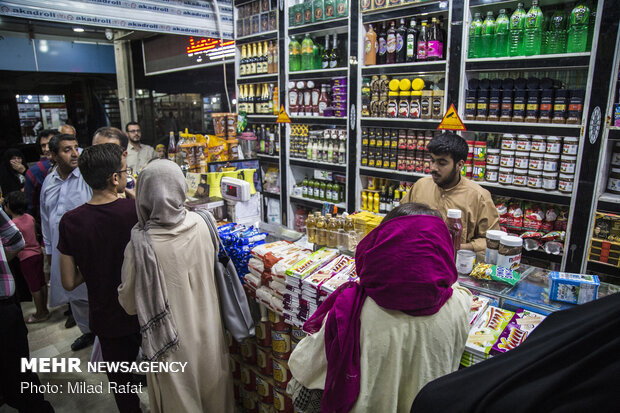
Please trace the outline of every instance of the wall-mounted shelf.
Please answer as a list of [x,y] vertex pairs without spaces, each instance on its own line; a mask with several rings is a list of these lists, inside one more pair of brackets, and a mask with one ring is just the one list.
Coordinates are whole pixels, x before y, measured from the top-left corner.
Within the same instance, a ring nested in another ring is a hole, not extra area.
[[611,194],[609,193],[605,193],[599,197],[597,206],[597,210],[607,212],[620,214],[620,195]]
[[277,119],[277,115],[251,114],[247,116],[248,121],[255,123],[275,123]]
[[440,72],[444,72],[446,68],[446,60],[440,60],[438,61],[424,61],[409,63],[387,64],[383,65],[367,66],[362,68],[362,75],[367,76],[389,74],[404,74],[413,73],[418,74]]
[[361,12],[362,16],[362,20],[364,24],[380,21],[399,19],[406,16],[413,16],[426,15],[442,13],[448,13],[449,1],[432,1],[430,2],[421,2],[409,4],[398,7],[393,7],[376,10],[365,11]]
[[268,163],[277,164],[279,163],[279,156],[273,155],[261,154],[257,154],[257,157],[260,161]]
[[279,193],[275,193],[264,191],[262,193],[264,197],[269,198],[280,200],[280,195]]
[[309,168],[326,170],[334,172],[346,173],[346,166],[342,165],[324,162],[312,161],[307,160],[303,159],[296,159],[291,157],[288,162],[292,165],[300,166]]
[[390,118],[361,118],[361,123],[362,127],[383,127],[387,128],[391,127],[396,128],[404,128],[427,129],[425,130],[434,129],[436,130],[442,120],[418,119]]
[[315,70],[293,72],[289,73],[289,80],[308,80],[329,78],[340,77],[346,77],[348,74],[348,70],[345,66],[344,68],[335,68]]
[[347,126],[347,117],[326,117],[304,116],[290,116],[291,122],[294,123],[306,124],[317,125],[326,125]]
[[564,193],[557,191],[548,191],[540,189],[533,189],[525,187],[521,187],[512,185],[503,185],[498,183],[482,181],[476,182],[494,195],[503,196],[528,200],[545,203],[549,203],[561,205],[570,205],[571,199],[571,194]]
[[576,68],[588,69],[590,60],[590,52],[584,52],[586,53],[558,54],[527,56],[504,57],[496,58],[479,58],[466,60],[466,71],[483,71],[508,70],[512,71],[523,70],[536,70],[559,69],[570,70]]
[[246,84],[259,83],[278,82],[278,74],[259,74],[257,75],[242,76],[236,79],[237,84]]
[[549,262],[557,264],[561,264],[563,255],[557,255],[549,254],[544,251],[540,249],[532,251],[528,251],[524,249],[522,251],[522,256],[528,258]]
[[[296,204],[301,205],[308,207],[317,209],[321,209],[324,203],[330,203],[328,202],[299,197],[291,195],[290,194],[289,198],[291,202]],[[343,211],[346,210],[346,203],[335,204],[338,208],[338,209]]]
[[273,30],[275,31],[271,31],[260,33],[255,34],[248,36],[241,37],[236,39],[235,42],[237,46],[245,44],[253,43],[272,40],[277,40],[278,36],[278,30]]
[[341,18],[333,19],[314,23],[311,23],[299,26],[295,26],[291,28],[289,28],[288,32],[289,36],[298,35],[304,35],[307,33],[311,33],[325,31],[331,31],[329,32],[339,31],[336,29],[343,29],[342,33],[345,33],[348,25],[348,17]]
[[528,134],[543,135],[558,136],[581,137],[581,125],[559,124],[548,124],[517,122],[491,122],[485,121],[463,120],[465,126],[468,132],[474,132],[508,133],[519,134]]
[[608,138],[610,140],[620,140],[620,127],[609,127],[609,131]]
[[359,174],[362,175],[381,178],[397,181],[401,181],[414,182],[421,178],[431,175],[426,175],[421,173],[397,171],[389,169],[369,167],[360,166],[359,170]]

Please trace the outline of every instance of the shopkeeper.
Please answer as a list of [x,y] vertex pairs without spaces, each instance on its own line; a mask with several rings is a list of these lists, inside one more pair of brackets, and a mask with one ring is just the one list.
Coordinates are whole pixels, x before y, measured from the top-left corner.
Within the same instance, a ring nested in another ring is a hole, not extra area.
[[461,249],[473,250],[477,252],[484,251],[486,247],[486,231],[490,229],[499,229],[499,215],[489,192],[473,181],[461,177],[461,171],[464,166],[468,153],[468,145],[463,138],[451,132],[446,132],[434,138],[429,144],[427,149],[430,153],[431,159],[431,176],[418,180],[404,196],[401,203],[415,202],[427,204],[432,208],[440,211],[445,219],[448,209],[458,209],[462,211],[462,223],[463,227]]

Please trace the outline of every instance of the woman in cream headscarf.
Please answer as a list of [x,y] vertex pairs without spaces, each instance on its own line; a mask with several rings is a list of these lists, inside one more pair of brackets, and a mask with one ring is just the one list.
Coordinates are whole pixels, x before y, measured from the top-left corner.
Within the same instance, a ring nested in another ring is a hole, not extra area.
[[136,204],[139,221],[132,231],[131,240],[126,249],[122,273],[123,282],[119,288],[119,301],[128,314],[137,314],[142,332],[142,349],[145,359],[153,361],[159,360],[187,362],[184,373],[149,373],[147,377],[151,412],[233,412],[234,404],[227,349],[222,326],[214,274],[215,250],[208,227],[202,217],[184,208],[187,185],[179,166],[168,160],[152,160],[139,175],[136,191]]

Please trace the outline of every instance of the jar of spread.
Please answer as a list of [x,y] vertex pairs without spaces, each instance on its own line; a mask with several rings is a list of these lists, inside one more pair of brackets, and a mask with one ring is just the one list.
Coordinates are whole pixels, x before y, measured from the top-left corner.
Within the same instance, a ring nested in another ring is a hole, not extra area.
[[558,176],[556,172],[543,172],[542,177],[542,188],[546,190],[556,190],[557,186]]
[[515,169],[528,169],[529,165],[529,152],[521,152],[517,151],[515,157],[515,163],[514,165]]
[[489,182],[497,182],[498,180],[499,167],[494,165],[491,165],[487,164],[486,171],[486,175],[485,180]]
[[473,169],[472,174],[472,179],[475,181],[483,181],[485,180],[485,176],[486,164],[484,161],[474,161]]
[[546,140],[546,153],[549,154],[559,154],[561,153],[562,145],[562,139],[556,136],[548,136]]
[[504,134],[502,138],[501,149],[503,150],[507,150],[512,151],[516,150],[517,145],[516,144],[516,140],[513,134]]
[[528,182],[528,171],[525,169],[514,169],[513,176],[513,185],[518,186],[526,186]]
[[469,160],[465,163],[465,165],[462,171],[462,176],[464,176],[468,178],[471,178],[473,171],[473,162]]
[[500,161],[500,166],[503,167],[509,168],[513,168],[515,163],[515,152],[513,151],[507,151],[507,150],[501,152]]
[[574,156],[563,155],[561,158],[560,166],[559,171],[560,169],[560,173],[567,174],[573,174],[575,173],[577,158],[578,157]]
[[387,117],[390,118],[396,118],[398,113],[398,92],[390,91],[388,94],[387,113]]
[[562,152],[563,155],[571,155],[576,156],[578,152],[578,145],[579,141],[578,138],[574,137],[565,137],[563,141]]
[[542,171],[544,168],[544,155],[539,153],[531,152],[529,158],[529,170],[532,171]]
[[506,232],[497,230],[487,230],[486,235],[486,241],[485,264],[497,264],[499,247],[501,238],[506,235]]
[[546,151],[546,140],[543,136],[537,135],[536,135],[532,137],[531,148],[531,152],[541,153],[545,153]]
[[432,119],[432,114],[431,110],[432,106],[432,90],[423,90],[422,92],[420,108],[420,118],[425,119]]
[[542,172],[538,171],[534,171],[530,170],[528,176],[528,187],[534,189],[538,189],[542,188]]
[[499,168],[498,181],[501,184],[508,185],[512,185],[514,176],[513,173],[513,168]]
[[409,118],[409,114],[410,106],[409,102],[411,93],[408,91],[401,91],[399,95],[398,112],[398,117],[401,118]]
[[511,270],[515,270],[519,267],[522,253],[523,239],[519,237],[510,235],[505,235],[501,237],[499,245],[498,254],[497,265]]
[[547,172],[557,172],[558,170],[558,165],[560,156],[558,155],[545,155],[544,158],[544,165],[543,170]]
[[563,174],[559,174],[558,185],[558,190],[561,192],[567,193],[571,193],[573,192],[574,180],[574,175]]
[[520,135],[517,137],[516,146],[516,150],[519,151],[529,152],[531,149],[531,138],[527,135]]
[[421,117],[421,98],[422,92],[418,90],[413,90],[415,91],[411,91],[410,105],[409,116],[411,118],[416,119]]
[[487,165],[499,165],[500,163],[500,150],[498,149],[487,149],[487,153],[486,158]]
[[475,141],[474,146],[473,153],[474,161],[482,161],[484,162],[486,158],[487,145],[486,141]]
[[620,168],[612,168],[608,177],[607,192],[614,194],[620,195]]

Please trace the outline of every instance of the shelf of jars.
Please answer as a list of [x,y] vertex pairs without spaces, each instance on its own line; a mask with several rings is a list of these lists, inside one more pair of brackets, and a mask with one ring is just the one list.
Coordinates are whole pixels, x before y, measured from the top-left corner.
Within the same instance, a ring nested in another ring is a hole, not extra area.
[[292,122],[293,123],[297,123],[313,125],[326,125],[347,126],[347,117],[340,117],[308,116],[289,116]]
[[[332,202],[300,197],[293,195],[289,195],[289,200],[293,203],[311,208],[322,208],[323,204]],[[346,203],[338,203],[334,205],[336,205],[340,211],[346,211]]]
[[433,120],[429,119],[392,118],[371,117],[362,117],[360,120],[362,127],[392,127],[397,128],[401,127],[404,128],[427,129],[437,129],[441,121],[440,119]]
[[301,159],[290,157],[289,160],[290,165],[302,166],[304,167],[320,169],[335,172],[346,173],[346,166],[344,165],[337,164],[325,162],[316,161],[312,160]]
[[[348,26],[348,17],[341,17],[339,18],[335,18],[301,25],[293,26],[289,24],[288,34],[289,36],[298,35],[302,35],[308,33],[313,33],[327,31],[339,31],[343,33],[345,32]],[[290,13],[290,7],[289,10]]]
[[275,155],[261,154],[257,154],[257,158],[261,161],[269,163],[279,163],[279,156]]
[[[410,3],[406,3],[397,0],[390,2],[383,0],[361,0],[360,5],[360,11],[362,15],[362,20],[364,24],[383,20],[398,19],[404,16],[415,14],[422,15],[429,15],[443,13],[447,13],[449,8],[449,1],[431,1]],[[393,7],[388,3],[394,3]]]
[[405,63],[399,63],[378,65],[366,66],[362,68],[362,75],[365,76],[379,75],[398,74],[422,74],[438,72],[444,72],[445,70],[446,60],[438,60],[434,61],[424,61]]
[[278,74],[257,74],[255,75],[249,75],[238,77],[236,80],[237,84],[245,84],[261,82],[278,82]]
[[273,30],[269,31],[250,35],[236,38],[235,42],[237,46],[262,41],[278,40],[278,30]]
[[507,133],[522,134],[545,135],[552,135],[574,137],[580,137],[582,125],[558,124],[548,124],[520,122],[497,122],[469,120],[462,119],[467,131],[474,132]]
[[597,206],[597,210],[614,213],[620,214],[620,195],[612,194],[608,193],[604,193],[599,197]]
[[465,70],[470,71],[499,70],[541,70],[558,69],[569,70],[572,68],[589,68],[591,52],[580,52],[582,53],[556,54],[549,54],[529,56],[523,56],[475,58],[470,58],[466,59]]
[[312,70],[298,71],[289,73],[289,80],[303,80],[311,78],[312,79],[322,79],[336,77],[346,77],[348,73],[348,69],[345,67],[336,68],[332,68]]
[[567,193],[554,190],[535,189],[533,188],[518,186],[485,181],[477,181],[478,184],[487,189],[494,195],[511,197],[539,202],[551,203],[561,205],[570,205],[571,201],[571,193]]
[[359,170],[359,174],[362,175],[374,177],[387,179],[395,181],[399,181],[414,182],[423,177],[431,175],[426,175],[422,173],[401,171],[389,169],[380,168],[364,166],[360,166]]

